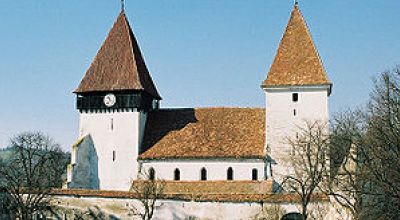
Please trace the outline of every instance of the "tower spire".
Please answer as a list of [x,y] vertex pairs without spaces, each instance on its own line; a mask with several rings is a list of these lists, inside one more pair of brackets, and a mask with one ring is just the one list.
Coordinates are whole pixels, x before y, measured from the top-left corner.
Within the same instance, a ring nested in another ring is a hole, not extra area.
[[296,4],[293,9],[287,26],[277,51],[275,58],[267,75],[267,79],[262,84],[263,87],[278,86],[290,86],[313,85],[330,85],[331,83],[327,77],[321,60],[314,44],[307,26],[298,6]]
[[157,100],[162,100],[153,82],[145,63],[138,44],[127,19],[125,13],[121,12],[104,42],[75,92],[76,93],[99,92],[132,91],[141,92],[145,92],[153,98]]
[[121,4],[121,12],[124,12],[125,10],[125,0],[120,0]]

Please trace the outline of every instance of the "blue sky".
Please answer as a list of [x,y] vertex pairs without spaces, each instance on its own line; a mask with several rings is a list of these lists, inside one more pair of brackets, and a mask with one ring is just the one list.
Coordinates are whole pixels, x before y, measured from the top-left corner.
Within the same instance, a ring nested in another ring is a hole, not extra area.
[[[260,86],[271,64],[293,5],[293,1],[275,0],[206,0],[198,1],[176,0],[152,0],[140,1],[126,0],[126,12],[140,45],[150,72],[163,99],[162,107],[233,106],[248,107],[264,107],[264,95]],[[56,0],[22,1],[0,0],[0,92],[1,96],[0,117],[0,146],[6,145],[10,136],[22,131],[38,130],[49,134],[67,150],[77,137],[79,121],[72,92],[77,86],[109,31],[120,10],[119,0]],[[332,1],[308,0],[300,2],[300,7],[309,27],[330,79],[334,82],[333,93],[330,99],[331,112],[362,104],[366,101],[372,88],[372,77],[400,63],[400,12],[400,1],[390,0],[381,1],[371,0],[359,1],[337,0]]]

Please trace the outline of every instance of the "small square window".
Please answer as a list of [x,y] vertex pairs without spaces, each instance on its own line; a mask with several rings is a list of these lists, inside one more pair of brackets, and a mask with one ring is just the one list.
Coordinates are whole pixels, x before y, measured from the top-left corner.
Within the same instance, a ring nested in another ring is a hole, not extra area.
[[298,100],[298,93],[293,93],[292,96],[292,100],[293,102],[297,102]]

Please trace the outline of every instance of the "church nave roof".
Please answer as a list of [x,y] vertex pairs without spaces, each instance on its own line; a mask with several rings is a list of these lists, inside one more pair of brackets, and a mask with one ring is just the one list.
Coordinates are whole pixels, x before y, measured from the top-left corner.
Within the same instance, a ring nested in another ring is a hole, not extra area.
[[149,113],[148,120],[145,131],[143,144],[144,152],[140,155],[140,159],[173,159],[194,158],[198,159],[203,158],[265,158],[265,110],[260,108],[200,108],[196,109],[163,109]]

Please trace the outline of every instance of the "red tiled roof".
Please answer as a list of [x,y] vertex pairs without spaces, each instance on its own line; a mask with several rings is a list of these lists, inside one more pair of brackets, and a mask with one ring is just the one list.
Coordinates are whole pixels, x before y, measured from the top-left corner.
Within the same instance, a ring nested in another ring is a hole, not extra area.
[[[220,194],[239,194],[244,195],[269,194],[273,193],[272,188],[273,183],[272,180],[258,181],[254,181],[240,180],[230,181],[221,180],[217,181],[164,181],[163,193],[168,194],[175,194],[206,195],[213,194],[211,195]],[[139,185],[147,182],[142,180],[141,180],[133,181],[133,185],[141,186]]]
[[305,21],[297,5],[296,4],[293,10],[285,32],[281,41],[275,58],[267,75],[267,79],[262,83],[262,87],[296,85],[329,85],[331,83],[327,77],[321,60],[319,56],[308,29]]
[[[266,181],[197,181],[191,182],[165,181],[164,191],[160,197],[164,199],[203,202],[260,202],[283,203],[298,203],[301,201],[299,196],[295,194],[274,193],[271,191],[272,185],[271,181]],[[122,191],[89,190],[72,189],[54,189],[50,195],[59,196],[90,197],[103,198],[112,198],[135,199],[139,198],[140,196],[134,192]],[[312,197],[312,201],[329,201],[329,197],[322,194],[316,194]]]
[[138,90],[146,92],[158,99],[162,99],[161,98],[152,80],[141,53],[140,49],[124,12],[121,12],[91,65],[87,71],[79,86],[74,92],[77,93],[104,91]]
[[265,158],[265,110],[260,108],[201,108],[197,109],[165,109],[152,112],[149,113],[145,131],[143,144],[144,152],[140,155],[140,159],[158,159],[181,158]]

